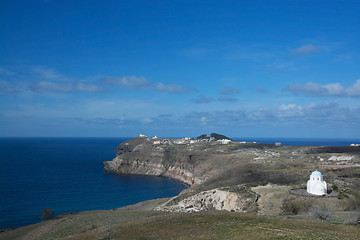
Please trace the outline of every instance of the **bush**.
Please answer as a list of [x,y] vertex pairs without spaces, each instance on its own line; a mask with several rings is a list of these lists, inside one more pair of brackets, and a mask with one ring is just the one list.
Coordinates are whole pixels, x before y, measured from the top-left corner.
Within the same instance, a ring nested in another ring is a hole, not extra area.
[[311,207],[310,214],[311,214],[316,218],[322,221],[327,221],[330,217],[331,219],[332,215],[328,208],[327,207],[322,205],[323,206],[316,206],[312,208]]
[[307,199],[297,198],[293,198],[286,198],[283,200],[281,209],[282,209],[284,213],[289,214],[296,215],[302,211],[305,211],[309,209],[312,205],[312,201]]
[[344,209],[346,211],[356,210],[356,209],[360,208],[360,198],[358,196],[354,196],[352,197],[348,197],[347,202]]
[[360,227],[360,214],[358,213],[357,217],[353,218],[348,222],[345,223],[345,225],[354,225]]
[[252,188],[250,187],[265,186],[269,183],[267,182],[254,182],[246,184],[246,186]]
[[349,197],[346,193],[342,192],[340,192],[338,196],[338,199],[344,199],[344,198],[348,199]]
[[41,215],[41,219],[49,220],[49,219],[53,218],[54,214],[53,210],[50,208],[44,208],[42,211]]
[[338,186],[335,184],[332,185],[332,190],[337,191],[339,190]]

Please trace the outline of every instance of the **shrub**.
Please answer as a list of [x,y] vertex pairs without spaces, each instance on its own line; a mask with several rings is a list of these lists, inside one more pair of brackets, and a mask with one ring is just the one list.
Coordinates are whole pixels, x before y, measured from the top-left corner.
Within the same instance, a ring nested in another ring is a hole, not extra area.
[[310,209],[310,213],[316,218],[322,221],[327,221],[330,217],[331,219],[332,215],[328,208],[326,206],[322,205],[323,206],[316,206]]
[[339,190],[338,186],[335,184],[332,185],[332,190],[337,191]]
[[347,198],[348,200],[349,197],[346,193],[342,192],[340,192],[338,196],[338,199],[342,199]]
[[269,183],[267,182],[254,182],[246,184],[246,186],[252,188],[250,187],[265,186]]
[[289,214],[296,215],[302,211],[305,211],[309,209],[312,205],[312,200],[299,198],[295,198],[291,197],[293,198],[286,198],[283,200],[281,209],[282,209],[284,213]]
[[50,208],[44,208],[43,211],[42,209],[41,218],[47,220],[53,218],[54,214],[53,210]]
[[348,197],[347,202],[344,209],[345,211],[349,211],[358,209],[360,206],[360,198],[357,196],[351,196],[353,197]]
[[360,213],[358,213],[357,217],[356,217],[352,219],[348,222],[345,223],[345,225],[354,225],[360,227]]

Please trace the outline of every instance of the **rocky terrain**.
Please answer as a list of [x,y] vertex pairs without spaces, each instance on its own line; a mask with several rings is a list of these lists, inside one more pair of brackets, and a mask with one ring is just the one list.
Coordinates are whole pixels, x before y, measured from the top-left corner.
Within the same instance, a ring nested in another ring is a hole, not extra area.
[[189,197],[183,199],[177,203],[174,203],[175,198],[173,198],[161,205],[154,209],[159,211],[178,212],[195,212],[213,210],[224,210],[234,212],[251,212],[255,210],[255,205],[254,204],[257,200],[258,196],[254,193],[243,187],[243,191],[239,192],[232,192],[225,188],[219,189],[214,189],[200,192]]

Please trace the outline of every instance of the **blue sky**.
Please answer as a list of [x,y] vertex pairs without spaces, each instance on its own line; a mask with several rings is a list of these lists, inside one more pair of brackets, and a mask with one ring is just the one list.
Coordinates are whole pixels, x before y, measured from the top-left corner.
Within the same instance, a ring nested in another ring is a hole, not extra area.
[[203,133],[215,132],[234,137],[360,137],[360,2],[343,0],[245,1],[120,1],[0,0],[0,136],[56,136],[131,137],[141,133],[168,137],[197,136]]

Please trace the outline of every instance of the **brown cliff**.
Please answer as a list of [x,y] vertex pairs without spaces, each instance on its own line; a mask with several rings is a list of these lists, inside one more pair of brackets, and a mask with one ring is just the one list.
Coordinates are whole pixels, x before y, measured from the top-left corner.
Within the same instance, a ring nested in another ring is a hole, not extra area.
[[[117,149],[117,156],[111,161],[104,162],[105,167],[104,168],[105,172],[121,174],[139,174],[159,176],[167,177],[179,180],[191,186],[203,182],[204,178],[199,170],[192,154],[189,150],[186,145],[178,144],[169,140],[162,139],[158,140],[138,137],[125,142],[119,145]],[[160,141],[165,141],[162,143],[158,141]]]

